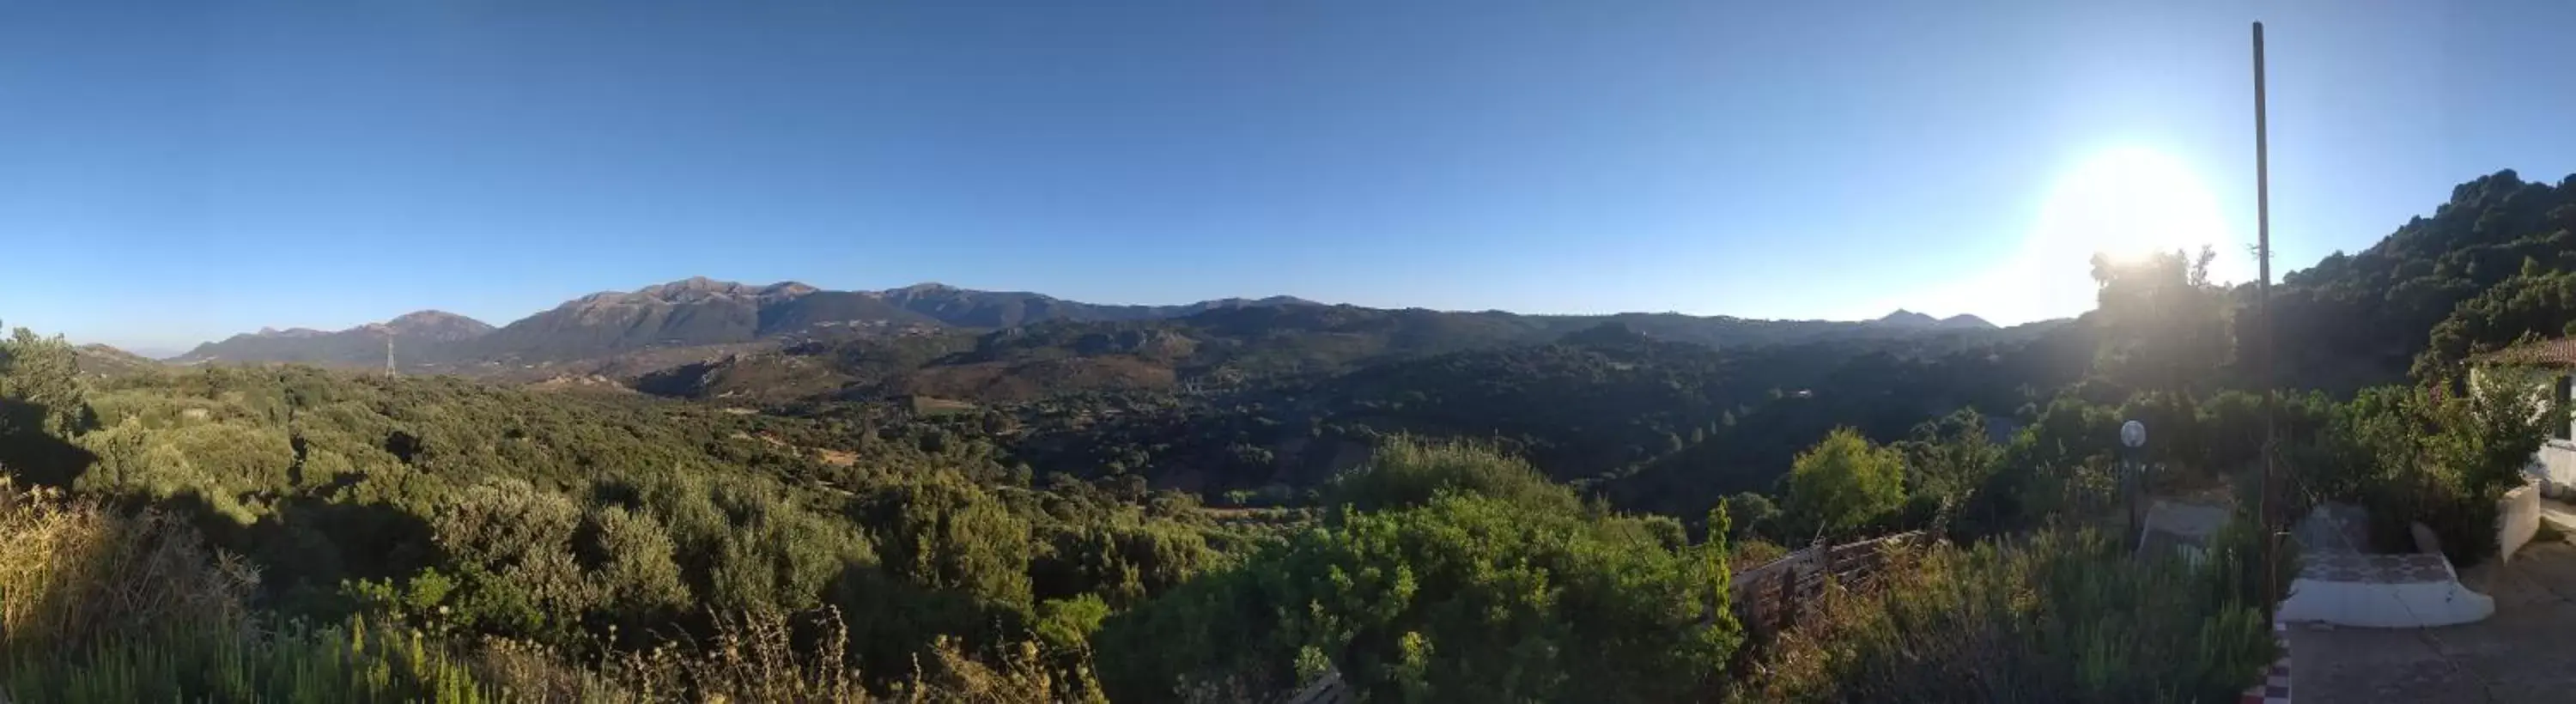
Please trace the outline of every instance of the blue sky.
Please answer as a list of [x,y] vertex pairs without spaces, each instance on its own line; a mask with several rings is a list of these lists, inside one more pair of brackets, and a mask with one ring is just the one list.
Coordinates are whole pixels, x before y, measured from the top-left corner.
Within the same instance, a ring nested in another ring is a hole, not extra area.
[[2262,18],[2271,32],[2274,230],[2284,266],[2363,246],[2446,198],[2451,185],[2503,167],[2552,182],[2576,169],[2576,79],[2563,54],[2576,2],[1890,3],[1208,1],[1126,2],[28,2],[0,0],[0,322],[159,351],[262,326],[339,328],[433,307],[504,323],[578,295],[692,276],[875,289],[929,280],[1124,304],[1279,294],[1366,305],[1551,312],[1664,311],[1768,317],[1870,318],[1899,306],[2013,322],[2086,310],[2084,241],[2047,217],[2069,179],[2110,154],[2149,155],[2168,172],[2141,211],[2202,208],[2212,237],[2252,241],[2253,202],[2247,22]]

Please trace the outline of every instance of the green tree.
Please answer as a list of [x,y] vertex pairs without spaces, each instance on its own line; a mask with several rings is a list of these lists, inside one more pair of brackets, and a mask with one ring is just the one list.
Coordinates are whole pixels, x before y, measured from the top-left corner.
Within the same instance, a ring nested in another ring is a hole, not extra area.
[[0,432],[36,432],[66,438],[86,428],[88,412],[82,387],[78,380],[76,352],[60,335],[45,339],[25,328],[15,328],[9,339],[0,340]]
[[1847,426],[1835,429],[1817,445],[1794,458],[1790,479],[1789,512],[1798,520],[1809,522],[1830,533],[1846,533],[1871,523],[1897,509],[1904,500],[1904,458],[1894,449],[1877,445]]
[[62,337],[42,338],[25,328],[17,328],[7,339],[0,339],[0,467],[6,467],[35,482],[68,486],[91,462],[91,454],[70,443],[72,437],[95,424],[77,373],[75,351]]
[[1732,517],[1731,526],[1726,535],[1729,540],[1738,540],[1759,536],[1776,536],[1776,526],[1783,513],[1769,497],[1756,493],[1744,492],[1727,497],[1722,505],[1725,513]]
[[1954,500],[1983,482],[2001,456],[2001,451],[1988,437],[1985,418],[1975,410],[1963,408],[1944,417],[1922,423],[1915,428],[1911,438],[1898,444],[1911,471],[1907,476],[1917,491],[1940,497],[1945,501]]
[[2130,389],[2175,392],[2215,386],[2220,382],[2219,373],[2229,362],[2234,343],[2230,333],[2230,305],[2225,291],[2208,280],[2208,268],[2216,254],[2206,246],[2193,258],[2178,251],[2155,253],[2140,261],[2122,262],[2097,254],[2092,260],[2092,274],[2099,288],[2095,313],[2103,330],[2097,367],[2113,381]]

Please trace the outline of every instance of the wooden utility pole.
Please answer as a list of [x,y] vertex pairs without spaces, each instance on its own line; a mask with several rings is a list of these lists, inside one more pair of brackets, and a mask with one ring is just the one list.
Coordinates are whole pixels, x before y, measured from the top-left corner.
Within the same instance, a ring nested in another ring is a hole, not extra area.
[[2262,323],[2258,330],[2260,356],[2259,381],[2263,389],[2265,428],[2257,519],[2264,536],[2262,554],[2265,578],[2263,609],[2268,623],[2274,615],[2275,607],[2271,596],[2277,592],[2276,555],[2279,533],[2273,526],[2272,510],[2276,459],[2279,449],[2277,434],[2277,397],[2274,356],[2274,330],[2276,326],[2270,304],[2271,254],[2269,239],[2268,199],[2268,150],[2265,102],[2265,52],[2263,26],[2259,21],[2252,24],[2258,215],[2258,312]]

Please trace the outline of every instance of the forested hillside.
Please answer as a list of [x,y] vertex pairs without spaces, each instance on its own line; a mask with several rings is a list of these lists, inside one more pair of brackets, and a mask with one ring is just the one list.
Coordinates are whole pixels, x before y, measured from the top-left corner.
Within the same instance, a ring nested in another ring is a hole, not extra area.
[[[2565,335],[2576,318],[2567,276],[2576,269],[2576,175],[2552,184],[2525,181],[2508,169],[2460,185],[2429,216],[2414,218],[2372,246],[2350,255],[2338,251],[2309,268],[2287,272],[2273,294],[2279,320],[2279,367],[2287,385],[2348,393],[2363,386],[2400,380],[2415,366],[2453,364],[2476,352],[2498,348],[2529,335]],[[2236,297],[2250,300],[2252,287],[2239,287]]]

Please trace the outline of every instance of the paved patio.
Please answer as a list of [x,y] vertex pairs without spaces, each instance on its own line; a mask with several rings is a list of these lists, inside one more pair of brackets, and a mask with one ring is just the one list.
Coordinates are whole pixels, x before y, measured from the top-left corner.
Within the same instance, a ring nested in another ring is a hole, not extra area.
[[2526,546],[2502,569],[2490,562],[2461,574],[2464,585],[2493,597],[2497,606],[2493,617],[2472,624],[2422,629],[2339,628],[2294,624],[2289,627],[2290,644],[2297,663],[2292,672],[2294,699],[2303,702],[2576,702],[2576,545],[2562,538]]

